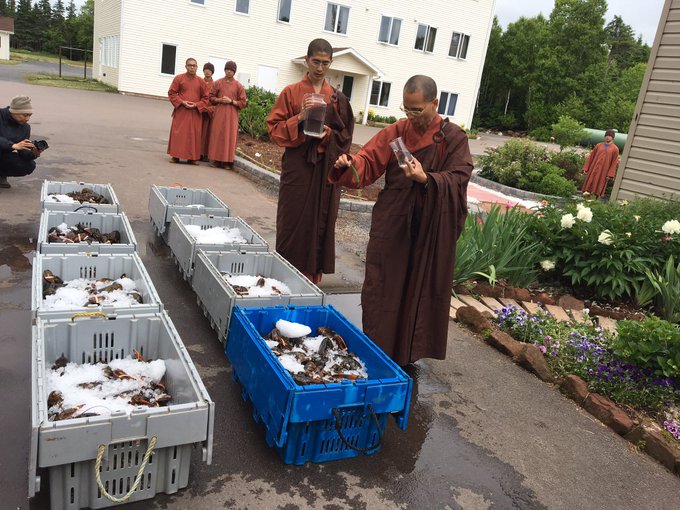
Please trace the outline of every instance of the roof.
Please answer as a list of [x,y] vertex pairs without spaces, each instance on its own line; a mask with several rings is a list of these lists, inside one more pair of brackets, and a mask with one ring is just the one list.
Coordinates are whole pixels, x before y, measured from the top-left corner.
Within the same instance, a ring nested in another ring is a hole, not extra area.
[[[333,48],[333,58],[334,60],[343,55],[350,55],[367,67],[373,72],[376,78],[384,76],[384,73],[375,65],[364,57],[357,51],[353,48],[349,47],[341,47],[337,48]],[[292,59],[292,62],[298,64],[304,64],[305,60],[305,56],[303,56]]]
[[0,17],[0,31],[12,33],[13,35],[14,31],[14,19],[11,17]]

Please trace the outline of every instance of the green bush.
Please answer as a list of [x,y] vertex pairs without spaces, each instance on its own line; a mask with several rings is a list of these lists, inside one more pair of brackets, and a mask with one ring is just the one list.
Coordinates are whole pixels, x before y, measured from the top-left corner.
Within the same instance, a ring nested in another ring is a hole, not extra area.
[[572,197],[576,192],[576,186],[574,182],[569,180],[555,172],[551,172],[544,175],[535,191],[547,195],[562,197],[567,198]]
[[636,298],[649,270],[660,270],[670,255],[675,255],[675,260],[680,260],[680,234],[668,234],[662,231],[665,222],[674,218],[670,214],[679,213],[678,205],[669,202],[667,206],[670,213],[656,203],[646,200],[644,204],[607,203],[592,200],[581,204],[571,203],[567,205],[551,204],[541,209],[539,213],[530,216],[528,228],[532,237],[538,240],[543,258],[553,261],[556,266],[555,274],[563,275],[565,283],[578,287],[579,292],[589,297],[604,298],[613,301],[626,297]]
[[481,166],[480,176],[510,186],[516,187],[520,178],[524,173],[534,170],[539,170],[538,166],[549,161],[550,157],[546,149],[528,140],[513,138],[500,147],[486,149],[485,154],[479,157],[479,162]]
[[578,121],[567,115],[561,115],[558,122],[552,125],[552,130],[557,142],[560,146],[561,149],[568,146],[573,146],[575,145],[586,136],[585,126]]
[[473,279],[479,276],[493,275],[491,283],[503,279],[514,286],[525,286],[534,281],[538,270],[538,259],[540,252],[536,242],[528,236],[527,221],[528,214],[518,209],[506,209],[500,206],[494,206],[483,221],[480,216],[473,214],[468,215],[464,229],[457,243],[456,260],[454,274],[454,285]]
[[556,152],[551,155],[551,163],[563,170],[563,176],[567,179],[577,182],[582,172],[586,157],[587,156],[579,151],[571,150],[564,150],[560,152]]
[[535,129],[529,132],[529,136],[530,136],[539,141],[545,142],[549,142],[552,135],[551,131],[548,127],[542,126]]
[[667,377],[677,378],[680,373],[680,329],[677,325],[655,317],[651,317],[642,321],[619,321],[617,325],[618,336],[613,340],[612,349],[615,354],[640,368],[652,370],[655,375]]
[[270,112],[277,98],[276,94],[255,86],[247,88],[246,93],[248,101],[246,107],[239,112],[239,124],[242,131],[255,138],[268,139],[268,133],[266,123],[266,119]]

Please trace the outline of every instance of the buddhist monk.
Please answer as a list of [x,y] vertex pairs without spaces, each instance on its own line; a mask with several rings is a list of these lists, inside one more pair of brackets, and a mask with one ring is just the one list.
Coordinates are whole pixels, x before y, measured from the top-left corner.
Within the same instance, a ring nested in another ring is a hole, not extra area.
[[584,165],[583,171],[586,175],[586,179],[581,189],[582,192],[587,192],[595,195],[600,198],[605,192],[607,184],[607,180],[615,177],[618,165],[619,149],[613,142],[615,135],[614,130],[607,130],[605,133],[604,141],[596,145],[588,156]]
[[[202,113],[202,135],[201,139],[202,141],[201,160],[206,161],[208,160],[208,151],[210,132],[210,126],[215,107],[209,104]],[[214,82],[213,78],[214,70],[214,65],[209,62],[204,64],[203,68],[204,80],[210,91]]]
[[[340,197],[340,187],[328,181],[328,174],[338,156],[350,149],[354,125],[352,108],[346,96],[331,86],[325,79],[332,61],[333,49],[325,39],[315,39],[309,44],[305,61],[308,70],[302,80],[284,88],[278,97],[267,119],[267,126],[271,139],[285,149],[282,162],[277,213],[276,250],[314,283],[319,283],[323,273],[333,273],[335,269],[335,229]],[[304,134],[304,121],[308,112],[313,106],[312,93],[321,94],[326,104],[322,137],[316,137]]]
[[[354,156],[344,154],[339,157],[329,177],[332,182],[355,188],[367,187],[385,173],[385,186],[374,206],[366,259],[365,279],[362,291],[363,327],[366,334],[400,365],[404,366],[422,358],[444,359],[446,354],[450,299],[457,240],[462,230],[467,213],[466,191],[473,166],[466,132],[438,114],[437,84],[429,76],[415,75],[404,86],[402,110],[407,117],[382,129]],[[404,162],[403,169],[388,144],[400,136],[413,158]]]
[[214,167],[232,169],[235,156],[237,142],[239,115],[240,110],[246,106],[247,98],[243,85],[234,78],[238,65],[232,60],[225,63],[225,77],[218,80],[214,83],[210,94],[210,101],[215,107],[214,115],[212,121],[208,156],[213,162]]
[[190,164],[196,164],[201,155],[202,118],[200,113],[207,108],[209,90],[204,80],[197,75],[197,60],[190,58],[185,63],[186,73],[180,74],[174,78],[168,91],[168,96],[174,108],[167,152],[170,156],[173,163],[177,163],[181,159],[185,159]]

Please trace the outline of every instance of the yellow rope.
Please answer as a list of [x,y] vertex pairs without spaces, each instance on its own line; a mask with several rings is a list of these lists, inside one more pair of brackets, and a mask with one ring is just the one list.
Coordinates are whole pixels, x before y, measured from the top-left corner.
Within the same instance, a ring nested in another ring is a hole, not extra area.
[[157,437],[153,436],[150,441],[142,463],[139,469],[134,483],[128,493],[124,496],[120,498],[110,495],[103,486],[100,475],[102,459],[106,448],[104,444],[99,445],[95,466],[96,482],[102,494],[111,501],[115,503],[122,503],[128,500],[134,493],[137,489],[142,478],[143,472],[157,442]]
[[71,320],[74,322],[75,318],[81,317],[100,316],[107,319],[108,315],[107,314],[103,312],[98,311],[96,312],[85,312],[77,313],[71,316]]

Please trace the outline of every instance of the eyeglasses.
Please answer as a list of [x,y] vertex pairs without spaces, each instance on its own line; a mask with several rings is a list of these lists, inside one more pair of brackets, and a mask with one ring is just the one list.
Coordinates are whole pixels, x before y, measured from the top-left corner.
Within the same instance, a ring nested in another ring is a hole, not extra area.
[[400,106],[400,110],[406,114],[406,115],[410,115],[416,117],[417,117],[423,114],[426,108],[411,109],[404,107],[403,102]]
[[308,62],[311,66],[316,67],[322,67],[326,68],[330,66],[331,65],[331,61],[322,61],[315,59],[309,59]]

